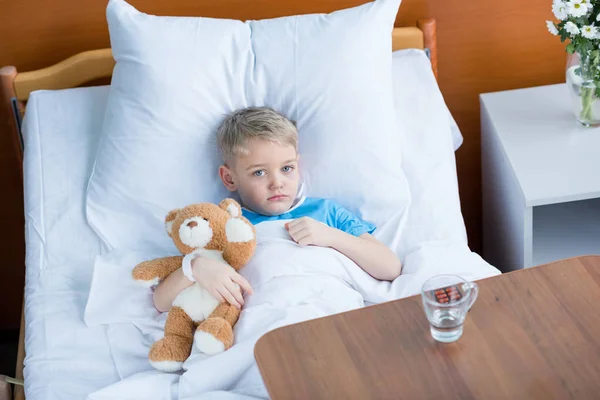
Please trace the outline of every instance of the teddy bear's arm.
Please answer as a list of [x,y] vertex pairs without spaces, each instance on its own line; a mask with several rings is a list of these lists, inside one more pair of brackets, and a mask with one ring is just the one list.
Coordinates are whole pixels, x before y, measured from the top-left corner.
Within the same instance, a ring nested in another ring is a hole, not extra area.
[[183,258],[181,254],[180,256],[173,256],[156,259],[142,262],[135,267],[132,272],[133,278],[146,283],[151,286],[160,282],[177,269],[181,267]]
[[248,242],[244,242],[228,243],[227,247],[223,254],[224,260],[236,270],[241,268],[248,263],[254,252],[256,245],[256,241],[252,241]]
[[223,253],[223,259],[227,262],[236,270],[240,269],[249,261],[253,254],[256,246],[256,231],[254,226],[244,217],[237,217],[228,219],[226,226],[226,237],[228,242]]

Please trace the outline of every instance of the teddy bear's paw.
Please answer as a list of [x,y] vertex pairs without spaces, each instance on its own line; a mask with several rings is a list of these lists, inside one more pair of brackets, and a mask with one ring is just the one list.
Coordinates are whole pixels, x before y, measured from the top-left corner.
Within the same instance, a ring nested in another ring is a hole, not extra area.
[[208,332],[200,331],[196,331],[194,338],[197,349],[201,352],[208,355],[212,355],[217,354],[223,352],[225,348],[224,344],[217,339]]
[[151,280],[142,280],[136,279],[136,282],[143,287],[151,288],[152,287],[159,284],[159,278],[155,278]]
[[254,233],[252,227],[246,222],[240,218],[230,218],[226,223],[225,227],[227,240],[233,243],[242,243],[250,241],[254,239]]
[[175,372],[181,370],[184,362],[189,356],[191,352],[191,338],[187,338],[179,336],[170,335],[165,337],[154,343],[149,352],[149,360],[152,366],[158,370],[166,372]]
[[183,362],[171,361],[150,361],[151,366],[157,370],[159,371],[166,372],[177,372],[182,370],[183,366]]
[[203,353],[211,355],[220,353],[231,347],[233,340],[233,331],[231,326],[225,319],[218,317],[211,317],[200,324],[194,336],[194,339],[197,349]]
[[149,287],[153,286],[159,283],[159,278],[150,270],[146,264],[146,262],[142,262],[135,267],[132,272],[133,279],[140,283],[140,284],[144,286]]

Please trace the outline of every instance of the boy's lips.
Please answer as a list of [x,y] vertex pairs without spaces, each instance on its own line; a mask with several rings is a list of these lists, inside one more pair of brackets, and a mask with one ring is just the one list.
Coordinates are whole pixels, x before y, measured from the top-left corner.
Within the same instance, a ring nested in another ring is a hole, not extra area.
[[272,196],[267,199],[269,201],[275,201],[284,199],[288,197],[288,196],[280,194],[281,195],[276,195]]

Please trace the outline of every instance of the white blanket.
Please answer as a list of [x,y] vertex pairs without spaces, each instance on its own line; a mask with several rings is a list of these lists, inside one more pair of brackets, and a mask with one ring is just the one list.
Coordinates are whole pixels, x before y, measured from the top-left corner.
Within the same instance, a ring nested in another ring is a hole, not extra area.
[[[302,248],[294,243],[283,226],[286,220],[257,224],[258,245],[252,261],[239,272],[249,280],[255,294],[246,298],[246,303],[235,329],[235,345],[223,354],[208,357],[194,352],[185,365],[183,374],[167,374],[152,370],[144,355],[153,341],[161,338],[165,315],[159,315],[152,306],[150,292],[131,280],[130,272],[135,263],[149,256],[147,252],[120,251],[101,256],[97,260],[85,319],[89,325],[110,324],[108,331],[113,355],[117,368],[126,379],[90,395],[88,399],[166,399],[219,398],[268,398],[253,355],[254,345],[259,338],[272,329],[294,323],[363,307],[365,303],[377,303],[419,293],[423,280],[437,273],[455,273],[471,280],[498,274],[497,270],[487,264],[463,244],[426,243],[406,255],[404,273],[392,283],[379,281],[371,277],[349,259],[335,250],[310,246]],[[127,322],[133,322],[126,328]]]

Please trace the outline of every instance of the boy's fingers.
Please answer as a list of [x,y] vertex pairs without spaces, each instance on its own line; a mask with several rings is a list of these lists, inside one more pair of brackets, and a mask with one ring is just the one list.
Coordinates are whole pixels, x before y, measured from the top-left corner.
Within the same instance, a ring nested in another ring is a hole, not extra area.
[[295,241],[301,246],[305,246],[311,244],[311,236],[310,234],[306,234],[300,237]]
[[291,236],[298,237],[299,235],[303,235],[309,232],[309,228],[304,226],[300,226],[290,230],[289,232]]
[[237,273],[235,273],[231,278],[234,282],[238,284],[244,291],[250,294],[252,294],[253,291],[251,286],[247,280],[244,277]]
[[242,295],[242,290],[238,284],[232,281],[229,281],[229,283],[225,289],[226,290],[228,290],[238,303],[241,306],[245,305],[244,304],[244,298]]
[[302,246],[300,247],[305,247],[309,245],[310,245],[310,241],[306,238],[303,239],[299,241],[298,240],[298,245]]
[[309,236],[311,231],[305,228],[303,229],[301,229],[290,234],[290,235],[295,242],[297,242],[304,237]]
[[221,294],[215,289],[215,290],[209,292],[215,297],[215,299],[220,302],[225,302],[225,300]]
[[225,288],[222,289],[218,292],[224,297],[225,301],[237,308],[240,309],[241,307],[237,301],[229,291]]
[[229,288],[227,288],[232,296],[234,297],[237,302],[240,306],[240,307],[244,304],[244,300],[240,289],[238,285],[236,285],[232,282]]
[[301,218],[297,219],[295,219],[287,223],[286,224],[287,229],[290,230],[292,229],[299,224],[303,223],[303,219]]

